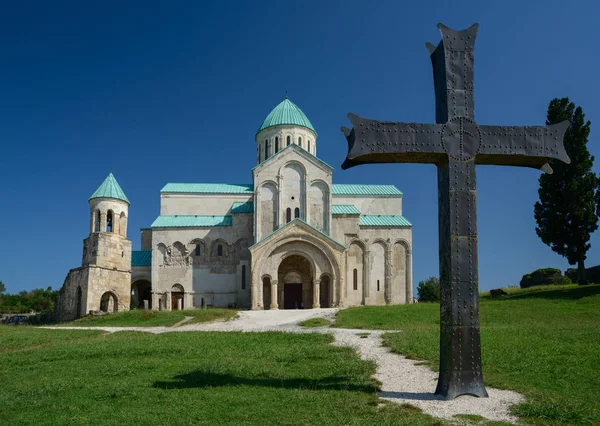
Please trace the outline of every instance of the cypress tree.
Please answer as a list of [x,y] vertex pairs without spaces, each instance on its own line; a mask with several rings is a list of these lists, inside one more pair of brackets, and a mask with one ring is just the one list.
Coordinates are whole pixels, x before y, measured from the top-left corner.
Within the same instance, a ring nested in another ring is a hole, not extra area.
[[577,265],[579,284],[585,283],[585,264],[586,254],[590,247],[589,241],[591,235],[598,227],[598,213],[600,213],[600,196],[599,179],[592,170],[594,158],[588,151],[587,145],[591,122],[586,120],[582,108],[577,106],[567,98],[555,98],[549,104],[546,124],[555,124],[568,119],[571,123],[564,136],[565,149],[571,160],[571,164],[565,164],[559,161],[552,161],[551,164],[554,174],[543,174],[539,179],[540,186],[538,192],[540,200],[534,205],[534,215],[537,223],[536,232],[543,242],[554,251],[567,259],[570,265]]

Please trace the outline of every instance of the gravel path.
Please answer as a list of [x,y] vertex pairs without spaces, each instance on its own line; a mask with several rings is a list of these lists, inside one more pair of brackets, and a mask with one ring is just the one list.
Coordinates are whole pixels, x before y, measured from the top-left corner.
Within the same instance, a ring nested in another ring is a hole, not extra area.
[[[332,334],[334,338],[334,345],[352,347],[362,359],[375,361],[377,365],[376,379],[382,383],[380,397],[386,400],[401,404],[407,403],[418,407],[431,416],[452,420],[456,414],[470,414],[479,415],[489,420],[515,422],[517,418],[509,414],[509,407],[524,400],[521,395],[513,391],[499,390],[487,387],[489,398],[478,398],[464,395],[451,401],[442,400],[434,393],[437,381],[437,374],[430,369],[400,355],[391,353],[382,343],[381,335],[391,331],[340,329],[327,327],[307,328],[296,325],[303,320],[321,317],[332,321],[338,309],[321,309],[315,310],[247,311],[242,311],[234,320],[209,323],[191,324],[184,324],[174,327],[42,327],[56,329],[100,329],[111,333],[119,331],[140,331],[158,334],[167,332],[230,331],[253,332],[280,331],[298,333],[313,333]],[[358,335],[368,333],[366,338]]]

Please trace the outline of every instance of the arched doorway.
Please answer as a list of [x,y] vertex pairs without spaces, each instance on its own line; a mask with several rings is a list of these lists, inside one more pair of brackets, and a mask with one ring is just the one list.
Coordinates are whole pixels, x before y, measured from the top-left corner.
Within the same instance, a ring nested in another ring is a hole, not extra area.
[[184,290],[181,284],[176,284],[172,286],[171,293],[171,310],[184,310]]
[[270,308],[271,302],[271,281],[270,277],[266,276],[262,278],[262,285],[263,305],[263,309],[267,310],[268,309]]
[[143,279],[134,282],[131,287],[131,294],[132,308],[137,309],[152,309],[152,304],[151,283],[147,280]]
[[320,282],[320,289],[319,299],[321,308],[327,308],[331,307],[331,297],[332,291],[331,284],[332,282],[329,275],[322,275]]
[[279,299],[279,306],[283,306],[284,309],[300,309],[312,307],[313,289],[313,274],[311,262],[303,256],[294,254],[283,259],[278,269],[278,280],[279,286],[278,291]]
[[100,306],[100,311],[107,313],[116,313],[118,310],[117,296],[114,293],[109,291],[104,293],[101,297]]

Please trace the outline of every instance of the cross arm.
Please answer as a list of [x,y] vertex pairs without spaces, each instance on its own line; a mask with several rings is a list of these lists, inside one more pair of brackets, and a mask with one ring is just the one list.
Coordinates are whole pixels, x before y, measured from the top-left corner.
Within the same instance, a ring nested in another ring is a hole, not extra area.
[[481,141],[476,160],[476,164],[510,165],[537,168],[551,173],[552,169],[548,166],[544,167],[551,160],[559,160],[569,164],[570,159],[563,146],[563,137],[570,124],[568,120],[560,123],[546,126],[480,126],[481,136]]
[[441,141],[442,124],[424,124],[377,121],[363,118],[349,112],[348,117],[353,125],[352,130],[342,126],[342,131],[346,137],[348,144],[348,154],[342,166],[343,170],[357,165],[369,163],[386,163],[401,162],[424,163],[441,163],[445,157],[445,151]]

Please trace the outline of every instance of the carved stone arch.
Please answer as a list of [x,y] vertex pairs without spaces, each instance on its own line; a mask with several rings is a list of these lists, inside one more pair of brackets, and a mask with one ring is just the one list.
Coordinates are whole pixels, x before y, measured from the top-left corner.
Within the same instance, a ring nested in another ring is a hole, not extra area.
[[294,256],[299,256],[305,259],[309,262],[312,272],[315,277],[322,273],[321,269],[312,258],[302,251],[298,250],[291,250],[281,257],[280,263],[281,263],[288,258]]
[[188,253],[187,249],[184,244],[179,241],[175,241],[170,247],[167,247],[167,254],[170,250],[170,264],[174,266],[183,266],[188,264]]
[[381,238],[374,239],[369,248],[369,265],[368,263],[369,276],[367,296],[371,299],[371,304],[383,304],[386,300],[386,282],[388,282],[389,268],[388,255],[389,257],[389,244]]
[[284,173],[285,168],[295,165],[299,166],[302,170],[302,175],[306,182],[307,176],[307,170],[303,163],[301,162],[296,159],[290,159],[281,165],[278,171],[278,175],[283,176],[283,171]]
[[391,267],[391,281],[389,298],[391,303],[412,303],[412,252],[410,244],[404,239],[397,239],[392,243],[390,259]]
[[[218,262],[223,261],[230,258],[231,254],[231,247],[224,238],[218,238],[212,242],[211,247],[211,259]],[[219,251],[219,246],[221,246],[221,251]]]
[[407,240],[403,238],[398,238],[393,241],[392,245],[395,244],[400,244],[404,246],[407,250],[411,251],[411,247]]
[[309,223],[314,227],[325,233],[329,233],[329,207],[331,198],[329,185],[321,179],[316,179],[311,182],[309,190],[309,210],[310,214]]
[[127,236],[127,216],[125,212],[126,211],[122,211],[119,216],[119,234],[123,236]]
[[107,232],[115,232],[115,221],[116,215],[113,209],[108,209],[106,212],[106,228],[102,231]]
[[266,273],[264,275],[263,273],[260,277],[261,282],[266,278],[270,280],[272,280],[272,276],[270,274]]
[[319,304],[321,308],[328,308],[332,307],[333,303],[334,283],[332,276],[328,273],[322,273],[319,277]]
[[264,266],[271,254],[279,247],[292,242],[297,242],[300,240],[305,243],[311,244],[320,250],[331,265],[333,270],[334,280],[338,280],[341,275],[341,266],[337,260],[331,248],[315,237],[311,235],[303,233],[298,233],[294,232],[279,240],[276,240],[272,242],[266,247],[264,252],[269,254],[264,256],[258,261],[257,266],[258,271],[264,270]]
[[[307,218],[307,191],[306,182],[308,181],[307,170],[303,163],[295,159],[292,159],[285,162],[280,168],[278,173],[280,177],[280,196],[281,202],[280,211],[287,211],[288,208],[295,212],[298,208],[299,217],[305,221]],[[286,218],[281,217],[280,223],[285,223]]]
[[347,268],[346,275],[346,296],[350,304],[364,304],[367,291],[366,286],[368,274],[367,271],[368,256],[367,243],[363,240],[359,238],[352,238],[348,244],[346,254],[346,264]]
[[277,218],[279,213],[278,198],[278,192],[279,192],[277,183],[272,180],[266,180],[260,184],[257,196],[258,205],[256,211],[260,216],[257,218],[259,230],[259,237],[263,238],[275,231],[277,228]]
[[373,239],[370,246],[372,247],[376,244],[380,244],[383,245],[384,249],[387,251],[390,247],[390,243],[383,239],[384,238],[377,238]]
[[101,228],[101,223],[102,219],[101,216],[101,212],[99,208],[95,208],[92,214],[92,219],[91,232],[100,232]]
[[193,265],[198,265],[204,263],[206,260],[206,244],[203,239],[199,238],[195,238],[188,243],[188,252],[190,253],[189,257]]
[[348,247],[352,244],[356,244],[360,246],[362,248],[363,252],[366,252],[368,247],[367,242],[360,238],[356,237],[357,238],[352,238],[348,243]]
[[160,244],[157,244],[157,249],[160,255],[159,262],[160,260],[159,266],[165,266],[170,265],[170,256],[169,251],[166,245],[162,243],[158,243]]

